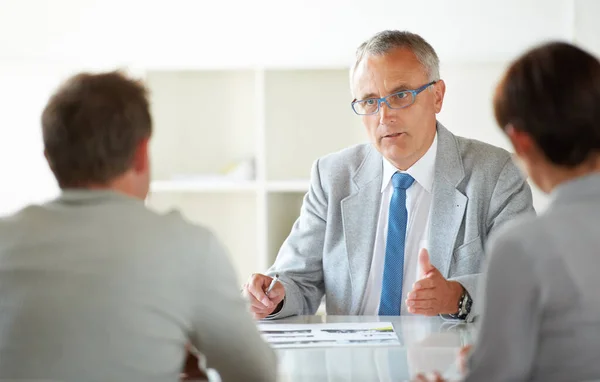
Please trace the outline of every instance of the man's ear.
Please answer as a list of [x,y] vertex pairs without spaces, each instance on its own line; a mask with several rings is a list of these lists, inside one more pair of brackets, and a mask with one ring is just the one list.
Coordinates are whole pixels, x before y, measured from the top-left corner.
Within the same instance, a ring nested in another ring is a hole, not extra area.
[[531,137],[526,133],[516,128],[512,124],[508,124],[504,129],[506,134],[511,142],[514,149],[516,155],[523,158],[529,158],[532,153],[532,148],[534,147],[534,143]]
[[140,173],[148,171],[149,167],[149,138],[144,138],[139,142],[134,155],[132,168],[135,172]]
[[444,81],[440,79],[433,85],[434,99],[434,106],[436,114],[440,112],[441,112],[442,107],[446,89]]

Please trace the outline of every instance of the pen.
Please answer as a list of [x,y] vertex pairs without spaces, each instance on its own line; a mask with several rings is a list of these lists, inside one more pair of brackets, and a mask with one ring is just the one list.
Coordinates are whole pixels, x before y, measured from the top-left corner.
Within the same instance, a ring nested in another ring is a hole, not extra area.
[[277,273],[274,278],[272,280],[269,286],[265,292],[266,295],[270,294],[269,293],[273,288],[275,284],[278,280],[279,276]]

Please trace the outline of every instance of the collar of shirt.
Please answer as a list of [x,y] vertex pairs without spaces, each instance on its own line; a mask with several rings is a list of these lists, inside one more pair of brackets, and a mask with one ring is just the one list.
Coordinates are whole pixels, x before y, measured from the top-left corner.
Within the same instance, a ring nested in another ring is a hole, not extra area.
[[398,171],[407,173],[413,177],[417,183],[419,183],[426,191],[430,193],[432,192],[434,173],[435,163],[437,151],[437,132],[433,141],[427,152],[412,166],[405,171],[399,170],[385,158],[383,158],[383,173],[381,190],[382,194],[389,185],[390,185],[392,177]]

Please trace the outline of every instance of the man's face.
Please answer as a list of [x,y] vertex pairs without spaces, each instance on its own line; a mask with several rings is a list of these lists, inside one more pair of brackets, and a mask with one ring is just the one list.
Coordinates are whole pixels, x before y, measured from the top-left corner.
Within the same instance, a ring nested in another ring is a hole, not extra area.
[[[416,96],[415,102],[411,105],[402,109],[391,109],[383,102],[377,114],[362,116],[363,123],[373,144],[382,155],[398,168],[404,170],[410,167],[425,154],[433,141],[436,130],[436,114],[441,110],[445,89],[445,84],[441,80]],[[409,49],[397,48],[383,55],[366,55],[358,65],[353,75],[353,92],[357,100],[383,97],[404,90],[414,90],[430,82],[426,70]]]

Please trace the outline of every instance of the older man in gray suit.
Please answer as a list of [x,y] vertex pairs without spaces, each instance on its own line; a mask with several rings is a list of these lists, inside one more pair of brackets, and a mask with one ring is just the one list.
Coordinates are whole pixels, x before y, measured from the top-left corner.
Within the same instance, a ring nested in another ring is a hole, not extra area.
[[[443,104],[445,85],[439,76],[439,60],[433,48],[419,36],[408,32],[386,31],[374,36],[359,47],[351,78],[354,97],[352,108],[362,119],[372,142],[352,147],[319,159],[312,168],[311,187],[304,200],[301,213],[268,275],[253,274],[244,288],[256,318],[277,318],[300,314],[314,314],[325,294],[327,314],[397,315],[402,314],[443,315],[470,320],[479,301],[476,288],[483,259],[483,247],[490,233],[517,214],[533,211],[530,189],[506,151],[484,143],[455,136],[435,119]],[[277,272],[281,280],[267,296],[264,291]]]

